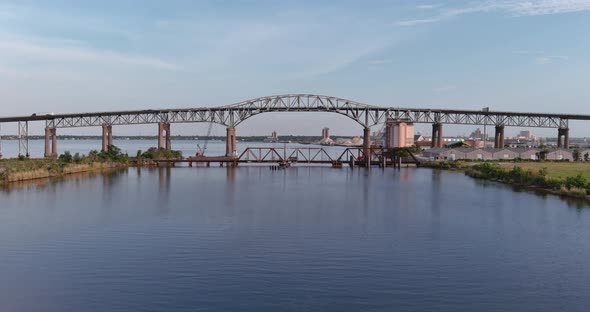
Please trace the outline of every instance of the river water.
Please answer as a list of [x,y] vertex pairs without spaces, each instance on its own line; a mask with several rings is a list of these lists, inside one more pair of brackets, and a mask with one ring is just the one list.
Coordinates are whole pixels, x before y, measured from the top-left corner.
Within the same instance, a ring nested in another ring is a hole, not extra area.
[[541,196],[525,192],[515,192],[509,186],[474,180],[457,173],[415,168],[379,170],[335,169],[324,167],[294,167],[274,172],[265,167],[241,166],[237,168],[138,168],[18,184],[0,190],[0,311],[414,311],[588,311],[590,303],[590,211],[552,196]]

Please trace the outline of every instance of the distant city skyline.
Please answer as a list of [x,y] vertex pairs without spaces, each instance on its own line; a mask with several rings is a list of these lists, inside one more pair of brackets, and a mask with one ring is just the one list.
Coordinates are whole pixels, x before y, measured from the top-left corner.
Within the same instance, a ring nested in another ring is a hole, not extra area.
[[[37,112],[74,112],[134,109],[221,106],[265,95],[292,93],[313,93],[340,97],[378,106],[480,109],[489,106],[491,110],[586,113],[590,97],[587,86],[590,69],[590,35],[590,1],[585,0],[408,1],[248,1],[232,2],[206,1],[176,1],[147,3],[142,1],[50,1],[2,1],[0,7],[0,115],[27,115]],[[257,116],[237,127],[237,135],[267,135],[275,130],[282,134],[317,135],[326,126],[336,135],[360,136],[362,128],[345,117],[334,114],[287,113]],[[157,129],[153,126],[114,127],[114,135],[154,135]],[[205,135],[207,125],[172,125],[172,134]],[[530,130],[541,137],[556,136],[555,129],[506,128],[506,134],[511,137],[523,130]],[[590,137],[590,123],[571,122],[571,137]],[[475,126],[446,126],[445,135],[470,134]],[[98,129],[60,129],[59,134],[100,134]],[[16,125],[3,125],[2,133],[16,134]],[[429,125],[416,124],[416,131],[429,135]],[[34,134],[41,134],[42,123],[31,126]],[[213,131],[222,136],[224,128],[216,125]]]

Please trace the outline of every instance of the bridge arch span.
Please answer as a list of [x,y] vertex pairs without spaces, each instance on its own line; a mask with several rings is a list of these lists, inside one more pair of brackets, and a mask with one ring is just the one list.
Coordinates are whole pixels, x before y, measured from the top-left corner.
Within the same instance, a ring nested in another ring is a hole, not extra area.
[[261,97],[217,108],[229,112],[230,116],[224,124],[229,127],[234,127],[251,117],[260,114],[268,112],[323,112],[336,113],[347,117],[355,121],[365,128],[378,123],[379,119],[377,115],[371,117],[371,113],[379,109],[379,107],[369,105],[346,99],[329,96],[309,94],[288,94],[286,95],[277,95]]

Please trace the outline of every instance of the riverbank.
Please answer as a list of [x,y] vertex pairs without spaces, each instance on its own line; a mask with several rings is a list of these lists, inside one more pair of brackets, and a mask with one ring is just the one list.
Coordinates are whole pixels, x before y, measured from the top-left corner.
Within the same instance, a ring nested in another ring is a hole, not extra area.
[[128,167],[130,163],[115,162],[109,161],[95,161],[83,163],[67,163],[58,160],[42,159],[30,159],[26,160],[11,159],[7,160],[0,160],[0,184],[4,184],[16,182],[40,179],[65,176],[66,175],[108,169]]
[[448,170],[458,170],[471,177],[479,179],[494,181],[534,190],[538,190],[557,195],[580,198],[590,199],[590,163],[580,162],[478,162],[452,161],[434,161],[422,163],[421,166],[430,168]]
[[106,152],[91,151],[88,155],[81,155],[77,153],[73,155],[67,151],[56,159],[29,159],[25,158],[7,159],[0,159],[0,184],[5,184],[24,181],[57,177],[79,173],[134,166],[150,165],[151,160],[156,159],[175,159],[182,158],[182,153],[178,151],[153,148],[148,149],[146,152],[138,151],[135,158],[123,153],[118,147],[111,145]]

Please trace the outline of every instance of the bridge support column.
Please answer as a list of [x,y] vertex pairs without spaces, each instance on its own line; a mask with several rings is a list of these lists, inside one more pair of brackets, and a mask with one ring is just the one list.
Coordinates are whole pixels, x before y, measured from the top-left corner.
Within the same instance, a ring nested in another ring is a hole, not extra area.
[[363,152],[368,166],[370,166],[371,154],[371,148],[370,150],[371,144],[371,128],[369,127],[365,127],[363,133]]
[[57,158],[57,140],[56,129],[54,128],[46,128],[45,131],[45,151],[44,156],[47,158]]
[[498,149],[499,148],[503,148],[504,146],[504,126],[500,125],[496,125],[498,126],[495,126],[495,135],[494,148]]
[[231,156],[235,156],[236,148],[236,132],[234,127],[228,127],[226,130],[226,156],[231,157]]
[[45,130],[45,148],[44,157],[47,158],[51,157],[51,148],[50,141],[51,133],[51,129],[47,128]]
[[58,158],[57,141],[57,137],[56,130],[54,127],[52,130],[52,158],[56,159]]
[[434,148],[438,146],[437,142],[438,138],[438,125],[436,124],[432,124],[432,129],[431,144],[431,148]]
[[170,151],[171,149],[171,138],[170,127],[170,123],[166,124],[166,138],[165,136],[166,142],[166,150]]
[[170,124],[169,123],[165,123],[162,122],[158,123],[158,148],[160,149],[164,148],[167,150],[171,150]]
[[105,152],[108,150],[108,145],[113,145],[112,126],[110,125],[103,125],[102,128],[102,151]]
[[434,123],[432,126],[432,130],[431,147],[443,147],[444,143],[442,131],[442,124],[438,123]]
[[558,148],[562,148],[569,149],[569,128],[559,128],[558,131],[557,146]]

